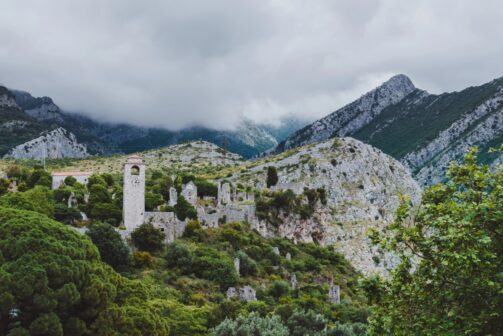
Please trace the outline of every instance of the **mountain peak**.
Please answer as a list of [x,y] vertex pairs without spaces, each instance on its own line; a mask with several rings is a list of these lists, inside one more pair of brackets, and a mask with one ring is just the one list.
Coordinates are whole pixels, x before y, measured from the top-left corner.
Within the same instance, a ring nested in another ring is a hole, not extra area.
[[379,87],[378,88],[386,87],[387,88],[397,90],[397,89],[402,90],[409,92],[413,91],[416,88],[413,83],[409,77],[403,74],[398,74],[393,76],[385,82]]

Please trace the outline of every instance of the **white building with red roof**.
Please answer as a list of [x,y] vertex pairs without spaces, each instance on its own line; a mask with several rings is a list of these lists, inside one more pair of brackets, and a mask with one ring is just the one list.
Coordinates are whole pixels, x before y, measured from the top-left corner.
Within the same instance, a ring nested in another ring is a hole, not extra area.
[[70,171],[68,172],[52,172],[51,177],[52,175],[52,189],[58,189],[67,177],[71,176],[75,178],[78,182],[82,184],[87,185],[89,177],[92,175],[92,172]]

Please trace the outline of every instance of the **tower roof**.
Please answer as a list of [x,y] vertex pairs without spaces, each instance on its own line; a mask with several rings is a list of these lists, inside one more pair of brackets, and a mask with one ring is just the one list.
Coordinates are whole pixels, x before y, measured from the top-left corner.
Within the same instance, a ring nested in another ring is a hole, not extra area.
[[137,155],[132,155],[128,157],[127,162],[128,163],[142,164],[144,163],[143,158]]

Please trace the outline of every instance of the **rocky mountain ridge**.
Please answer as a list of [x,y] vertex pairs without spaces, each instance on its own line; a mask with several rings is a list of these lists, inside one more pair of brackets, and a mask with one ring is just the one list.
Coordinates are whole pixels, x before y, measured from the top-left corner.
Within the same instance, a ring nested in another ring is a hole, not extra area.
[[341,136],[349,135],[369,122],[385,108],[399,101],[416,89],[409,78],[404,75],[396,75],[377,88],[367,93],[357,100],[294,133],[278,146],[277,151],[281,151],[327,139],[336,135]]
[[498,159],[488,154],[489,147],[503,144],[503,130],[502,126],[503,112],[503,78],[499,78],[481,86],[468,88],[459,92],[446,93],[437,95],[415,88],[410,79],[403,75],[396,75],[382,85],[366,94],[361,98],[304,128],[295,133],[278,145],[276,152],[337,136],[350,136],[377,147],[399,160],[412,171],[417,180],[423,185],[430,185],[443,180],[446,168],[451,161],[460,160],[469,147],[478,146],[481,150],[481,158],[491,165]]

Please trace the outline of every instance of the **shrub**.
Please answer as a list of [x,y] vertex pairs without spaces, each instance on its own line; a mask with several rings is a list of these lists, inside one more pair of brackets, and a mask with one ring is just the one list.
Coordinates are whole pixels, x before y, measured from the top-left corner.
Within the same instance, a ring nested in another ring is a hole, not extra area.
[[268,166],[267,171],[267,179],[266,183],[268,188],[272,187],[270,186],[275,186],[278,182],[278,176],[276,167],[272,166]]
[[177,240],[167,246],[166,260],[169,267],[178,267],[182,269],[191,269],[191,265],[193,260],[193,254],[189,247],[184,243]]
[[211,281],[214,281],[219,284],[222,290],[227,290],[227,288],[233,286],[237,283],[238,277],[232,260],[227,255],[220,252],[215,249],[207,247],[199,247],[194,254],[194,260],[192,264],[192,271],[198,276]]
[[196,220],[192,220],[188,222],[183,234],[183,237],[191,239],[196,241],[200,241],[204,236],[205,232],[198,221]]
[[71,224],[78,220],[82,219],[82,217],[79,210],[75,209],[76,208],[69,207],[65,204],[57,203],[54,208],[54,218],[58,221],[67,224]]
[[181,195],[178,198],[177,203],[174,207],[174,210],[176,215],[178,219],[183,221],[187,218],[192,219],[197,219],[197,212],[195,208]]
[[289,332],[286,326],[284,326],[279,317],[275,315],[268,317],[260,317],[259,313],[252,312],[246,317],[240,316],[235,320],[231,320],[227,319],[215,328],[212,331],[211,335],[218,336],[253,336],[257,335],[266,336],[288,336]]
[[286,325],[290,332],[289,336],[302,336],[306,335],[313,336],[325,336],[324,331],[327,325],[327,321],[322,315],[318,314],[311,310],[305,311],[299,310],[295,310],[291,316],[287,319]]
[[245,252],[239,251],[236,256],[240,259],[240,274],[243,276],[252,276],[256,274],[257,272],[257,265],[255,261],[248,256]]
[[145,197],[145,210],[148,211],[153,211],[160,205],[164,203],[160,194],[158,194],[150,192],[146,192]]
[[290,291],[290,284],[285,281],[281,280],[277,280],[272,283],[270,288],[269,289],[269,294],[274,297],[276,298],[280,298],[282,296],[287,295]]
[[10,184],[8,180],[3,178],[0,178],[0,196],[6,194],[8,192],[9,186]]
[[71,176],[67,176],[64,180],[64,184],[67,186],[73,186],[77,181],[75,177]]
[[164,235],[161,231],[157,229],[151,224],[146,223],[141,225],[137,228],[131,233],[131,237],[134,244],[139,250],[144,251],[155,253],[161,250],[163,246],[164,239]]
[[89,226],[86,233],[98,248],[102,260],[113,267],[115,269],[121,271],[127,270],[130,265],[130,252],[128,246],[125,244],[120,235],[112,226],[106,223],[101,223],[97,222]]
[[153,257],[149,252],[143,251],[138,251],[133,253],[133,262],[136,268],[147,268],[152,266],[154,262],[154,258]]
[[25,191],[26,192],[10,193],[6,194],[0,197],[0,206],[24,210],[34,211],[45,215],[49,217],[54,217],[54,207],[53,194],[51,190],[45,187],[37,186],[35,188]]

